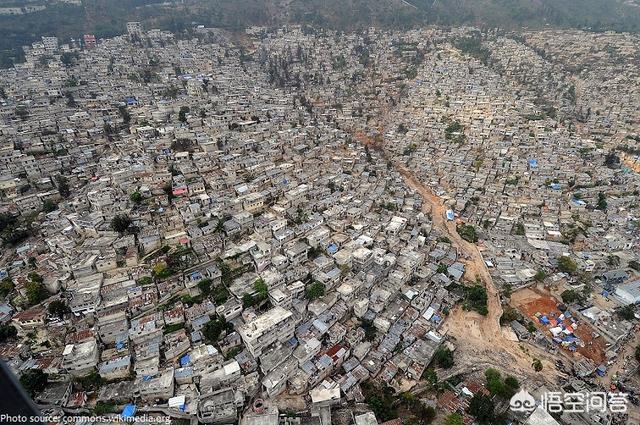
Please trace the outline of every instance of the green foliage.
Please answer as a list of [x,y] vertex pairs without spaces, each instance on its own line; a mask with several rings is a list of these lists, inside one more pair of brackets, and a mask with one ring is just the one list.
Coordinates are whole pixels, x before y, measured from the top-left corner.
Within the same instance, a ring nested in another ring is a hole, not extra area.
[[63,318],[64,314],[70,312],[70,309],[64,300],[57,299],[50,302],[48,308],[48,313],[61,319]]
[[93,410],[94,414],[98,416],[102,416],[110,413],[114,413],[116,409],[116,407],[115,403],[109,401],[109,402],[98,401],[95,406]]
[[564,303],[567,304],[571,304],[577,302],[583,302],[584,298],[583,294],[577,291],[572,289],[567,289],[569,290],[566,290],[561,293],[561,297]]
[[305,297],[311,301],[319,298],[325,295],[325,285],[319,282],[314,282],[306,288]]
[[488,299],[486,290],[483,286],[476,284],[464,287],[465,291],[465,301],[464,305],[465,309],[470,310],[474,310],[484,316],[488,315],[488,310],[487,303]]
[[105,382],[103,378],[99,375],[97,371],[93,371],[88,375],[83,377],[77,378],[76,382],[80,385],[83,391],[95,391],[101,388],[101,387]]
[[371,320],[363,319],[360,324],[360,328],[361,327],[364,329],[365,333],[365,340],[369,341],[373,341],[375,338],[377,333],[376,329]]
[[509,283],[505,283],[503,286],[502,295],[506,298],[510,298],[512,294],[513,290],[513,288],[511,284]]
[[469,242],[474,243],[478,241],[478,238],[475,227],[473,225],[465,224],[459,224],[456,228],[459,235],[465,240]]
[[15,327],[9,324],[3,324],[5,323],[1,324],[0,325],[0,343],[2,343],[17,336],[17,331]]
[[534,280],[535,280],[538,282],[542,282],[546,279],[547,275],[545,271],[541,270],[539,270],[534,276]]
[[503,381],[500,373],[496,369],[490,368],[485,371],[485,377],[487,381],[487,389],[490,391],[492,395],[496,395],[507,400],[511,398],[517,391],[520,385],[517,379],[512,376],[509,376]]
[[617,310],[617,314],[623,319],[626,320],[631,321],[635,319],[635,315],[636,307],[634,304],[630,304],[622,307]]
[[426,380],[433,388],[438,382],[438,377],[435,371],[431,368],[426,368],[428,369],[425,369],[421,377],[422,380]]
[[125,233],[131,227],[132,221],[129,216],[125,214],[117,215],[111,220],[110,225],[111,229],[121,234]]
[[460,38],[454,42],[454,46],[463,53],[468,55],[478,60],[485,65],[487,65],[491,54],[490,50],[483,46],[482,42],[479,37],[468,37],[464,38]]
[[138,279],[137,283],[142,286],[147,286],[153,283],[153,281],[152,277],[148,276],[144,276],[139,279]]
[[29,305],[34,305],[38,304],[50,296],[49,292],[45,288],[41,280],[35,280],[31,279],[25,286],[27,299]]
[[64,198],[68,198],[71,194],[70,189],[68,182],[68,180],[65,176],[59,175],[56,178],[56,186],[57,184],[59,194]]
[[29,394],[33,397],[44,389],[48,381],[48,375],[39,369],[29,369],[24,372],[20,378],[20,382],[24,389]]
[[202,329],[202,333],[206,340],[211,343],[217,343],[221,336],[223,332],[231,332],[233,329],[233,325],[229,323],[222,317],[216,317],[205,324]]
[[14,287],[13,281],[9,276],[6,277],[0,281],[0,297],[5,297],[13,291]]
[[58,209],[58,206],[53,200],[49,199],[48,199],[43,202],[43,210],[46,214],[47,213],[54,211]]
[[439,263],[437,267],[437,273],[441,273],[447,275],[448,273],[448,268],[446,264],[440,263]]
[[178,323],[174,324],[165,326],[163,330],[163,334],[167,334],[178,331],[182,329],[184,329],[185,326],[184,323]]
[[190,108],[186,106],[181,106],[179,112],[179,116],[178,118],[180,122],[186,123],[187,120],[186,115],[190,112]]
[[440,367],[445,369],[449,369],[454,365],[453,352],[446,347],[440,346],[437,350],[434,355],[433,361]]
[[452,121],[445,129],[445,134],[447,139],[451,138],[453,133],[459,132],[463,131],[464,127],[461,125],[459,121]]
[[446,417],[445,422],[444,420],[444,425],[464,425],[463,417],[461,414],[457,413],[453,413]]
[[557,260],[558,265],[558,269],[562,272],[570,274],[574,274],[577,270],[577,265],[575,261],[568,256],[560,256]]
[[495,416],[494,412],[495,408],[494,404],[490,397],[484,395],[480,393],[476,393],[473,397],[470,402],[468,411],[471,415],[475,417],[476,421],[480,424],[484,425],[492,424],[494,420]]
[[372,410],[379,422],[384,422],[399,417],[395,405],[395,397],[393,397],[394,390],[387,386],[381,388],[370,381],[366,381],[361,384],[362,389],[366,402]]
[[136,191],[137,192],[133,192],[130,196],[130,200],[136,204],[140,204],[142,202],[143,198],[142,194],[140,192]]
[[542,362],[538,359],[534,359],[532,363],[532,366],[535,371],[538,372],[542,371],[543,367],[543,366]]
[[598,199],[596,207],[596,209],[603,211],[607,210],[608,204],[606,200],[606,196],[603,192],[599,192],[598,195]]
[[640,345],[636,346],[634,353],[635,358],[640,362]]

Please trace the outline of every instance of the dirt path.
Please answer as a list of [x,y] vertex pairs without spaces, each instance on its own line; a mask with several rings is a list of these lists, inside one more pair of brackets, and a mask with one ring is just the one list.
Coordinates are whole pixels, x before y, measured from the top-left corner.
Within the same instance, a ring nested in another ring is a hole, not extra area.
[[[464,263],[466,268],[465,277],[471,281],[480,280],[487,290],[489,315],[483,316],[473,311],[465,311],[460,305],[451,311],[443,326],[443,330],[457,341],[456,363],[461,370],[471,371],[494,367],[522,377],[555,384],[559,374],[552,361],[554,357],[540,348],[510,340],[504,336],[500,323],[500,318],[503,312],[499,293],[494,283],[480,251],[476,245],[461,238],[457,232],[455,223],[445,219],[446,208],[441,198],[419,180],[403,164],[395,163],[395,168],[403,177],[407,185],[415,190],[423,199],[423,211],[431,215],[433,226],[449,238],[452,244],[458,251],[460,261]],[[539,358],[543,363],[545,372],[540,375],[532,369],[533,358]]]

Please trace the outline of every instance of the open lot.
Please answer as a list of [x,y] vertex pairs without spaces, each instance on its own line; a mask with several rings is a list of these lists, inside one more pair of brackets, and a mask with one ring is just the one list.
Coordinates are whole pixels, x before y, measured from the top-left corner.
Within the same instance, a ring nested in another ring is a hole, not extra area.
[[[533,321],[537,328],[552,338],[552,335],[549,329],[556,326],[561,326],[574,328],[573,334],[583,342],[577,346],[576,352],[598,364],[602,363],[606,360],[605,353],[606,349],[604,337],[598,335],[592,327],[584,321],[576,319],[570,319],[558,320],[562,313],[558,307],[558,303],[554,297],[538,289],[533,289],[527,288],[512,294],[511,301],[512,306],[518,310],[526,317]],[[549,319],[551,323],[547,325],[542,324],[539,319],[540,316],[545,316]],[[567,349],[563,349],[569,353],[571,352]]]

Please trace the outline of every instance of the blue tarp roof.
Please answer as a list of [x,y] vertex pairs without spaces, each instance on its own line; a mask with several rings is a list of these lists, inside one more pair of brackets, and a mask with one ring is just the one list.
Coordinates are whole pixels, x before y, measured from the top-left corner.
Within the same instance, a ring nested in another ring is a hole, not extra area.
[[133,417],[136,411],[136,406],[133,404],[127,404],[124,408],[121,415],[124,419],[125,418]]
[[550,323],[549,319],[545,316],[541,316],[539,319],[540,323],[544,324],[546,325]]
[[455,214],[453,210],[447,210],[446,212],[446,216],[447,220],[454,220],[455,216]]
[[331,254],[334,254],[338,249],[337,245],[334,244],[330,244],[327,248],[327,252]]
[[180,365],[183,367],[189,364],[190,360],[190,356],[187,354],[180,359]]
[[549,186],[554,190],[559,190],[561,189],[561,185],[558,183],[553,183]]
[[530,159],[529,158],[528,163],[531,168],[533,168],[537,167],[538,164],[537,159]]

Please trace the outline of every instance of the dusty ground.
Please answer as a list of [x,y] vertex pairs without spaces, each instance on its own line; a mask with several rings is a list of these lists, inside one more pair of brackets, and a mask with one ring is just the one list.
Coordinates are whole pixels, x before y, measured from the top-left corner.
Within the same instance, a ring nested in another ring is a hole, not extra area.
[[[472,311],[465,311],[459,306],[452,310],[443,326],[443,330],[457,341],[456,362],[460,371],[477,370],[481,368],[495,367],[516,375],[555,384],[558,374],[551,354],[530,345],[521,344],[504,335],[499,321],[503,311],[499,295],[488,269],[477,246],[462,239],[456,230],[455,223],[446,220],[444,215],[446,210],[442,200],[428,187],[415,178],[410,171],[401,164],[395,164],[397,170],[404,178],[406,183],[420,194],[423,199],[423,210],[431,213],[434,227],[447,236],[458,251],[460,259],[466,266],[465,279],[475,281],[478,277],[487,289],[489,314],[484,316]],[[536,357],[543,362],[545,373],[539,374],[532,369],[532,362]]]
[[[511,305],[520,311],[527,317],[532,320],[536,327],[546,334],[550,335],[549,326],[542,325],[536,317],[536,313],[546,315],[551,319],[554,317],[558,317],[561,313],[557,306],[557,301],[549,294],[537,289],[527,288],[513,293],[510,301]],[[577,352],[598,364],[605,362],[606,341],[601,336],[594,338],[593,334],[595,331],[591,326],[584,321],[578,320],[578,327],[575,331],[574,334],[584,341],[584,347],[578,347]],[[566,326],[571,323],[568,319],[563,322]]]

